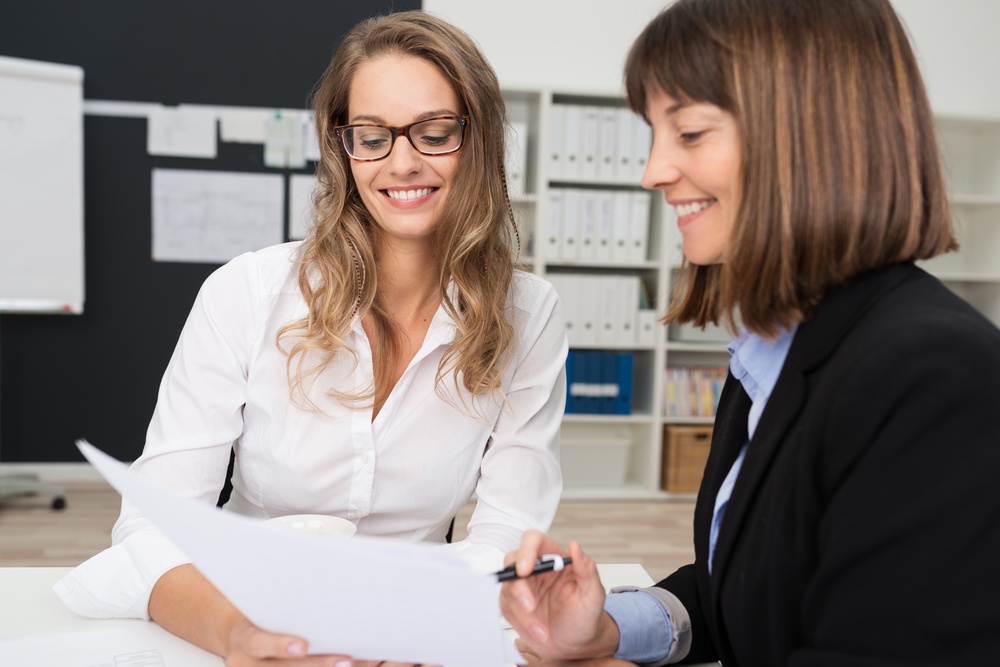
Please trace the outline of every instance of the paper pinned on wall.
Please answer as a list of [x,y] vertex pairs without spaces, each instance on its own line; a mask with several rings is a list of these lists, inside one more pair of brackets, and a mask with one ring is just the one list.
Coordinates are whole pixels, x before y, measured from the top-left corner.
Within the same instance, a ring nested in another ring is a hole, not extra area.
[[152,257],[156,261],[224,263],[242,253],[256,250],[283,242],[284,191],[283,176],[279,174],[242,173],[193,170],[154,169],[152,175]]
[[289,225],[289,238],[293,240],[301,240],[307,236],[311,228],[313,208],[312,196],[318,181],[313,174],[291,174],[289,185],[289,205],[288,209]]
[[273,114],[273,110],[244,108],[229,108],[219,113],[220,129],[220,139],[225,142],[264,144],[265,140],[265,125],[268,118]]
[[175,108],[157,106],[150,110],[147,129],[147,151],[150,155],[203,158],[213,159],[217,157],[217,146],[216,115],[206,110],[179,107]]
[[265,121],[264,144],[264,162],[265,166],[276,168],[291,168],[296,169],[305,167],[306,161],[305,153],[306,149],[308,114],[304,112],[284,111],[276,111]]
[[359,536],[343,538],[279,530],[259,521],[178,496],[129,471],[127,467],[83,441],[77,442],[79,449],[110,484],[139,509],[192,559],[193,564],[258,627],[307,639],[311,652],[347,654],[361,660],[388,660],[412,663],[494,667],[522,660],[501,627],[497,583],[491,575],[479,574],[455,555],[435,547],[390,539]]

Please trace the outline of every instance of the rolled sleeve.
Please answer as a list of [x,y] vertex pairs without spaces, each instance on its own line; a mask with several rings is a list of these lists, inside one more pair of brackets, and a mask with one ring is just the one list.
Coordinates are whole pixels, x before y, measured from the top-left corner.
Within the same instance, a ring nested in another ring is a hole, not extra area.
[[661,665],[682,660],[689,653],[691,641],[691,624],[689,614],[678,598],[668,591],[655,587],[648,588],[620,587],[612,590],[605,600],[604,608],[619,627],[620,641],[616,658],[642,664]]

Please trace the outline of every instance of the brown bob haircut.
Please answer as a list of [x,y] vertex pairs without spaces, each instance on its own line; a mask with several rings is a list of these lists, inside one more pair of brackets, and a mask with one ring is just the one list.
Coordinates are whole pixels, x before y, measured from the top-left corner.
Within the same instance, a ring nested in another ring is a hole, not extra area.
[[630,107],[645,116],[649,95],[659,90],[682,102],[714,104],[734,115],[740,140],[741,164],[740,202],[724,263],[708,266],[685,264],[664,320],[705,324],[722,320],[732,327],[736,314],[750,331],[769,336],[810,316],[820,299],[832,287],[866,271],[933,256],[956,248],[931,112],[914,54],[903,26],[887,0],[679,0],[655,17],[633,44],[626,63],[625,82]]

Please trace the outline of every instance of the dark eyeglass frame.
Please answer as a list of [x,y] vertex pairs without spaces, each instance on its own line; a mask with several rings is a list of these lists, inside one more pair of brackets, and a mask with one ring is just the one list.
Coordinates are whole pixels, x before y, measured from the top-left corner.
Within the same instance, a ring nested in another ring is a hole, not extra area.
[[[423,119],[400,127],[396,127],[382,124],[368,123],[337,126],[333,128],[334,133],[343,149],[350,159],[362,162],[378,161],[387,158],[391,153],[396,141],[399,136],[404,136],[415,150],[423,155],[436,156],[451,154],[461,149],[464,144],[464,133],[470,121],[470,116],[458,116],[444,115]],[[454,148],[439,152],[427,152],[416,145],[409,133],[411,128],[420,124],[438,120],[454,120],[458,122],[460,127],[459,144]],[[344,132],[352,128],[376,127],[389,130],[391,136],[389,148],[385,155],[375,158],[360,158],[352,155],[346,144]]]

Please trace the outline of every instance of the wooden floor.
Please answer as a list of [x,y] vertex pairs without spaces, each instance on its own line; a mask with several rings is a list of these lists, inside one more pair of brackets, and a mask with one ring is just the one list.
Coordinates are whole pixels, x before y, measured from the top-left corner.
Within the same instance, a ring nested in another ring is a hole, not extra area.
[[[550,534],[563,544],[575,538],[598,563],[640,563],[655,580],[661,578],[692,559],[691,534],[693,502],[681,501],[566,501],[560,507]],[[75,566],[109,545],[111,528],[118,516],[120,499],[117,493],[103,482],[66,482],[67,507],[60,511],[51,510],[50,499],[39,497],[16,497],[0,499],[0,566]],[[469,504],[456,521],[456,539],[461,539],[471,508]]]

